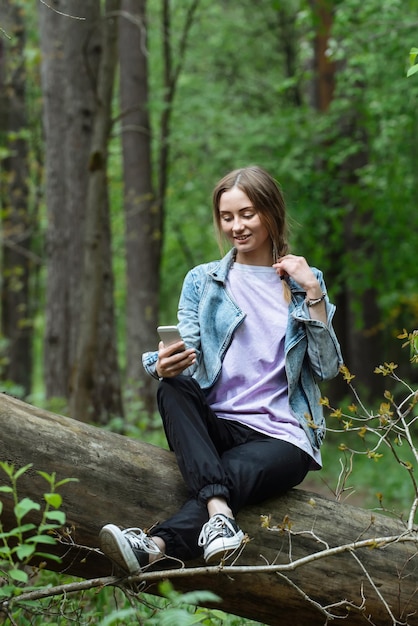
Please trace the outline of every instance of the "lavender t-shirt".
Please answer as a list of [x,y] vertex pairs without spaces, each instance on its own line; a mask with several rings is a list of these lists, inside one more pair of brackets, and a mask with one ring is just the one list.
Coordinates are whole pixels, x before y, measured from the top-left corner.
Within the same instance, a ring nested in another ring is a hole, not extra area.
[[234,263],[229,272],[226,287],[231,296],[247,316],[235,332],[232,342],[225,355],[220,376],[208,395],[209,404],[219,418],[237,421],[267,435],[290,442],[307,452],[314,460],[313,469],[321,465],[320,453],[313,450],[307,436],[289,407],[285,366],[284,344],[288,315],[288,305],[284,299],[282,282],[273,267],[253,266]]

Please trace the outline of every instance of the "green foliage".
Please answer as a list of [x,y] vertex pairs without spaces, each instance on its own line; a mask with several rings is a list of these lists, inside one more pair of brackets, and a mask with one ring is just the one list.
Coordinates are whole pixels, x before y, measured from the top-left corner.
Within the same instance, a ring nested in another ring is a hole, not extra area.
[[113,417],[104,427],[105,429],[134,438],[140,439],[148,443],[164,448],[168,448],[167,441],[164,432],[160,415],[156,410],[152,415],[145,410],[143,401],[139,390],[133,385],[124,389],[124,405],[125,413],[123,417],[117,416]]
[[[340,441],[338,448],[344,455],[340,460],[340,473],[335,495],[340,499],[356,491],[367,488],[369,492],[372,485],[374,504],[378,500],[379,508],[384,512],[390,512],[408,520],[408,527],[412,528],[418,509],[418,485],[416,478],[418,467],[417,425],[418,421],[417,410],[418,392],[396,374],[398,366],[392,362],[377,366],[374,373],[390,379],[398,385],[398,393],[388,390],[384,391],[384,398],[376,411],[366,408],[355,389],[352,382],[355,377],[344,365],[340,371],[356,399],[342,408],[331,408],[328,398],[322,398],[321,404],[329,409],[328,430],[335,435],[332,438],[334,444],[337,433]],[[410,333],[404,331],[399,337],[410,350],[410,361],[417,363],[417,330]]]
[[177,592],[169,581],[163,581],[159,585],[160,598],[148,596],[145,593],[135,607],[124,605],[109,611],[109,605],[102,613],[107,615],[99,622],[97,626],[112,626],[122,623],[126,626],[145,622],[147,626],[170,626],[177,625],[186,626],[196,624],[202,624],[208,626],[238,626],[243,624],[255,626],[259,623],[227,614],[220,610],[212,608],[202,608],[197,605],[207,603],[214,604],[222,600],[210,591],[195,591],[184,593]]
[[[410,18],[418,8],[416,0],[405,3],[398,0],[347,0],[335,4],[333,30],[328,52],[330,60],[338,62],[337,84],[331,109],[319,115],[310,104],[312,77],[309,70],[313,24],[308,2],[303,0],[259,2],[255,11],[253,0],[227,4],[201,0],[179,84],[172,118],[171,149],[161,288],[161,323],[174,322],[180,285],[189,267],[220,255],[213,237],[210,196],[214,183],[228,169],[255,162],[274,172],[283,185],[293,223],[292,248],[333,277],[328,285],[331,296],[349,287],[354,309],[366,288],[377,287],[382,324],[391,328],[416,327],[418,313],[415,259],[416,206],[417,82],[405,80],[405,42],[416,39],[416,26]],[[406,510],[414,484],[404,479],[411,456],[406,456],[390,470],[388,453],[381,458],[368,441],[373,433],[369,429],[364,439],[349,426],[353,416],[347,407],[343,418],[331,417],[342,426],[345,444],[343,465],[349,470],[356,441],[363,446],[350,476],[362,503],[373,485],[381,484],[386,499]],[[36,537],[50,538],[62,519],[54,518],[57,482],[42,506],[27,499],[16,503],[16,532],[6,537],[0,528],[2,569],[11,589],[19,591],[23,585],[24,564],[37,552],[49,547]],[[29,181],[36,225],[33,251],[41,268],[45,258],[44,232],[46,225],[46,206],[37,207],[42,190],[42,138],[39,69],[40,60],[36,11],[28,6],[24,8],[29,26],[26,59],[31,165]],[[111,207],[118,330],[121,360],[124,354],[125,279],[124,235],[119,137],[114,137],[110,150]],[[165,104],[161,81],[161,27],[159,3],[148,3],[150,84],[152,92],[151,110],[155,153],[159,142],[158,118]],[[147,418],[137,394],[126,392],[127,419],[114,419],[109,428],[162,445],[164,440],[159,418]],[[42,357],[45,276],[43,270],[32,273],[33,300],[38,308],[35,367],[39,369]],[[112,592],[105,590],[82,597],[79,603],[86,619],[96,620],[112,613]],[[355,171],[355,182],[342,181],[343,165],[366,145],[367,163]],[[335,442],[341,435],[329,433],[325,444],[323,477],[334,473]],[[172,3],[173,36],[177,38],[184,15],[184,3]],[[25,518],[32,512],[43,516],[47,507],[46,527],[25,529]],[[120,603],[123,613],[112,623],[138,623],[125,597]],[[347,227],[355,216],[356,248],[347,244]],[[417,48],[410,49],[408,76],[417,73]],[[343,122],[354,115],[358,132],[346,135]],[[65,414],[65,399],[56,399],[49,409]],[[21,396],[20,391],[6,381],[2,389]],[[36,392],[43,393],[42,372],[38,372]],[[49,585],[52,576],[42,573],[39,584]],[[403,436],[401,448],[392,440],[394,452],[407,450]],[[57,616],[50,623],[68,623]],[[9,155],[4,146],[0,158]],[[25,542],[31,532],[34,540]],[[47,623],[44,615],[38,624]]]
[[[60,510],[62,503],[62,496],[56,491],[62,486],[74,479],[65,479],[57,481],[55,475],[40,471],[36,472],[48,483],[48,491],[44,493],[42,505],[28,497],[19,499],[17,483],[20,477],[32,468],[32,464],[16,469],[14,465],[6,462],[0,462],[0,468],[6,474],[10,484],[0,486],[0,492],[12,498],[14,505],[13,509],[15,521],[15,526],[7,531],[1,518],[4,504],[0,501],[0,572],[4,582],[0,589],[0,600],[4,600],[20,594],[23,585],[27,591],[30,580],[27,567],[34,560],[47,559],[60,562],[59,558],[47,548],[53,546],[57,543],[56,533],[65,523],[65,513]],[[34,512],[38,514],[39,522],[26,521],[27,516]]]
[[407,76],[409,77],[418,72],[418,65],[416,62],[416,58],[418,54],[418,48],[413,47],[410,51],[410,67],[407,72]]
[[[309,71],[313,25],[307,2],[263,3],[256,13],[249,1],[224,5],[201,0],[175,99],[170,142],[171,154],[161,285],[161,323],[174,322],[181,281],[190,266],[219,256],[212,229],[211,191],[215,182],[228,169],[255,162],[271,170],[282,183],[293,223],[292,248],[324,271],[331,297],[349,288],[354,310],[366,288],[376,288],[383,326],[415,326],[418,319],[413,307],[403,308],[401,300],[416,291],[415,271],[410,261],[414,252],[414,233],[417,229],[415,156],[418,133],[415,105],[418,87],[404,79],[405,40],[415,35],[415,29],[399,2],[349,0],[336,6],[328,55],[338,66],[334,98],[329,110],[320,114],[311,107],[312,76]],[[153,127],[162,103],[159,82],[161,71],[157,7],[151,8],[150,50]],[[361,149],[367,152],[367,161],[352,172],[352,178],[344,181],[344,167]],[[356,231],[355,247],[348,242],[347,230],[352,223]],[[173,20],[181,21],[185,8],[173,7]],[[346,132],[346,122],[355,122],[355,132]],[[417,10],[416,1],[408,11]]]

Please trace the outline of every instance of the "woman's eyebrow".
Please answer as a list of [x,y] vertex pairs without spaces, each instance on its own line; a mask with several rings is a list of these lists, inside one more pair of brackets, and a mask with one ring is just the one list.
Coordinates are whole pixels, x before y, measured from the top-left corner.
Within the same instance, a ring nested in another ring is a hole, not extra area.
[[[254,210],[254,207],[251,205],[249,205],[238,209],[238,212],[242,212],[248,210]],[[220,215],[221,214],[225,214],[230,213],[233,211],[229,210],[219,210]]]

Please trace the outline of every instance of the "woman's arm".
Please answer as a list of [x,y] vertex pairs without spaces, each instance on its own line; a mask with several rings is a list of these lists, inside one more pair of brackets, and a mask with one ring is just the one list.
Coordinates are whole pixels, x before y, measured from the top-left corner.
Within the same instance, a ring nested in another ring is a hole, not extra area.
[[304,324],[307,340],[307,353],[312,370],[317,380],[322,381],[331,379],[337,376],[343,360],[339,343],[332,325],[332,321],[335,310],[335,306],[329,302],[326,287],[320,271],[313,271],[304,258],[291,255],[287,255],[274,265],[280,277],[290,276],[306,294],[305,298],[293,314],[296,320]]
[[289,254],[281,258],[278,262],[273,265],[280,277],[290,276],[296,282],[297,282],[306,293],[306,303],[308,307],[310,317],[326,324],[328,324],[325,300],[326,294],[314,273],[304,257]]

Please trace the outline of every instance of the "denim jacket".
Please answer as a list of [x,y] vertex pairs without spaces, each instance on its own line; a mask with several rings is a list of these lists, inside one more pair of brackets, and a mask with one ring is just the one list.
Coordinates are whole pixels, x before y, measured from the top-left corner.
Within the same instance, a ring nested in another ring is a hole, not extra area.
[[[291,291],[291,299],[285,339],[285,365],[288,384],[288,394],[290,408],[307,434],[315,450],[320,447],[325,433],[325,422],[320,402],[320,392],[317,382],[328,380],[336,376],[342,363],[340,347],[331,323],[336,308],[326,297],[327,323],[311,319],[305,300],[306,292],[289,276],[287,280]],[[204,391],[210,389],[219,377],[224,356],[232,340],[234,332],[245,319],[245,314],[232,299],[225,286],[228,273],[234,260],[235,250],[231,249],[222,260],[199,265],[189,271],[185,278],[179,302],[178,327],[186,346],[196,348],[196,364],[183,373],[194,376]],[[143,364],[147,372],[157,378],[155,368],[158,352],[146,352],[143,356]],[[325,286],[321,272],[312,267],[312,269],[324,292]]]

